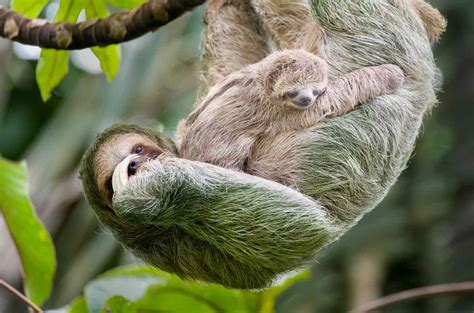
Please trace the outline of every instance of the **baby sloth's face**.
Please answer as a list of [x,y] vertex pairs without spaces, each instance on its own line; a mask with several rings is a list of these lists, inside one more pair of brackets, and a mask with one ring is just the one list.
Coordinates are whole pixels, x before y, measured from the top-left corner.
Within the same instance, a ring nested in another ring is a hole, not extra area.
[[328,67],[326,62],[322,59],[311,53],[301,50],[287,50],[280,53],[275,59],[273,64],[275,69],[272,74],[274,79],[273,92],[275,97],[283,101],[284,105],[299,109],[306,109],[312,106],[320,96],[326,92],[328,81]]
[[289,105],[298,109],[305,109],[311,107],[316,101],[319,96],[326,92],[327,86],[323,84],[313,83],[304,84],[290,87],[284,94],[284,99]]

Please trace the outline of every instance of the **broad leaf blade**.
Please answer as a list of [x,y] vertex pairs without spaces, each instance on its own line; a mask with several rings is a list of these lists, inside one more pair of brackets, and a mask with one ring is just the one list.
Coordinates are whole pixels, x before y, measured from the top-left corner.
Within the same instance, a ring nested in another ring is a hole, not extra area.
[[148,275],[146,276],[139,276],[135,277],[131,276],[116,277],[112,277],[94,280],[85,287],[84,294],[87,302],[88,308],[91,313],[99,313],[108,300],[114,296],[121,296],[128,300],[132,301],[137,300],[142,297],[150,286],[159,283],[160,278],[158,277]]
[[42,10],[46,5],[49,1],[50,0],[12,0],[11,5],[12,10],[25,16],[30,19],[38,17]]
[[64,78],[67,74],[69,70],[69,53],[66,51],[59,51],[48,49],[42,49],[39,61],[38,62],[36,70],[36,79],[41,93],[41,97],[45,103],[51,97],[52,91]]
[[122,304],[124,310],[135,309],[139,312],[185,312],[208,313],[216,312],[237,313],[246,313],[255,312],[256,294],[232,290],[216,285],[184,281],[173,275],[167,274],[147,266],[126,266],[109,271],[88,285],[85,293],[91,313],[97,313],[98,308],[103,307],[111,296],[120,296],[127,300],[126,302],[117,300],[112,303],[117,307]]
[[38,218],[27,195],[27,175],[25,163],[16,163],[0,158],[0,208],[19,253],[21,260],[24,273],[24,282],[26,295],[37,305],[41,305],[49,297],[52,287],[53,279],[56,267],[55,251],[51,238]]
[[[47,101],[51,96],[52,91],[62,80],[67,74],[69,70],[69,53],[66,51],[59,51],[47,49],[43,49],[36,69],[36,78],[41,94],[43,101]],[[54,20],[57,21],[76,22],[80,11],[84,8],[84,4],[82,0],[60,0],[58,11]]]
[[[93,52],[100,61],[101,67],[106,76],[109,81],[113,79],[119,71],[120,65],[120,47],[117,45],[111,45],[106,47],[96,47],[92,48]],[[89,19],[101,18],[105,17],[109,15],[106,5],[106,0],[87,0],[85,7],[86,17],[89,21]]]

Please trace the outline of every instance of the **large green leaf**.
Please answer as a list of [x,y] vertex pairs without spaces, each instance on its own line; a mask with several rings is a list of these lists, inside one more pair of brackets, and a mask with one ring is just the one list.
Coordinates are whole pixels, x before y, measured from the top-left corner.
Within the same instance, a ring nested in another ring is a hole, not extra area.
[[[148,1],[146,0],[109,0],[108,2],[113,5],[119,8],[127,9],[131,9],[137,7],[146,2]],[[88,0],[91,1],[93,0]]]
[[[100,312],[98,308],[103,308],[107,301],[113,295],[121,296],[127,300],[127,309],[132,309],[129,303],[133,303],[133,308],[140,312],[185,312],[208,313],[219,312],[240,313],[256,312],[256,294],[243,292],[229,289],[216,285],[184,281],[173,275],[167,274],[147,266],[125,266],[108,272],[86,286],[85,294],[91,313]],[[114,305],[120,305],[120,300],[115,300]]]
[[21,14],[29,18],[36,18],[40,14],[42,10],[49,1],[50,0],[12,0],[11,2],[11,6],[12,10]]
[[[119,71],[120,65],[120,47],[117,45],[111,45],[106,47],[96,47],[92,48],[93,52],[100,61],[101,67],[106,76],[109,81],[113,79]],[[85,9],[87,19],[103,18],[109,15],[106,4],[106,0],[86,0]]]
[[27,195],[27,175],[25,163],[16,163],[8,161],[0,157],[0,208],[19,253],[22,264],[24,275],[24,282],[26,295],[35,303],[40,305],[49,297],[52,287],[53,279],[56,267],[55,251],[51,238],[38,218]]
[[[47,101],[51,96],[52,91],[62,80],[67,74],[69,70],[69,53],[66,51],[59,51],[47,49],[43,49],[36,69],[36,78],[41,94],[43,101]],[[58,11],[54,20],[57,21],[76,22],[77,19],[80,12],[84,7],[84,0],[60,0]]]
[[132,313],[139,312],[160,312],[179,313],[183,312],[206,313],[220,312],[231,313],[275,313],[275,303],[278,296],[296,282],[307,279],[310,271],[303,272],[288,279],[276,286],[260,292],[247,292],[229,289],[218,285],[201,283],[189,281],[184,281],[174,275],[160,271],[155,268],[144,265],[133,265],[112,269],[91,282],[86,286],[85,293],[90,313],[114,312]]
[[92,313],[96,313],[101,311],[108,299],[114,296],[122,296],[126,299],[132,301],[140,299],[145,293],[149,287],[160,282],[161,278],[157,276],[143,275],[141,276],[135,276],[109,277],[95,280],[87,285],[84,291],[89,311]]

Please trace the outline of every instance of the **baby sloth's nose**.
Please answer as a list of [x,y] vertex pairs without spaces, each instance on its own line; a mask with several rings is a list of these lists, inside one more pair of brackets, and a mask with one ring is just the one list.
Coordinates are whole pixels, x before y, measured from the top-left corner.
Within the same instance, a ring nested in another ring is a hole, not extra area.
[[302,96],[295,99],[296,104],[300,106],[305,107],[311,104],[313,99],[312,97],[306,96]]
[[293,94],[289,95],[292,100],[297,107],[305,108],[311,105],[315,100],[317,96],[313,92],[312,88],[306,87],[307,88],[302,88],[298,90],[293,90]]
[[133,159],[129,164],[127,169],[128,175],[128,176],[132,176],[135,175],[138,169],[145,159],[144,157],[135,157],[137,158],[133,158]]

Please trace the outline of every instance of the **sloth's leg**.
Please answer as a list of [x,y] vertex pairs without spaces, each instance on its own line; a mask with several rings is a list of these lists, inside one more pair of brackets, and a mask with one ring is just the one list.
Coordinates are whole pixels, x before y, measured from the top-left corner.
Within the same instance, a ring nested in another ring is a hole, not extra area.
[[338,116],[348,112],[359,104],[367,102],[379,96],[393,93],[401,86],[404,81],[404,75],[401,69],[397,66],[389,64],[362,68],[336,78],[330,82],[326,93],[321,96],[310,110],[319,111],[316,115],[316,119],[321,118],[321,111],[323,117],[328,116]]
[[233,72],[241,69],[246,66],[257,62],[264,58],[269,52],[263,31],[260,26],[256,15],[248,0],[215,0],[209,2],[204,17],[206,25],[202,41],[202,54],[201,58],[199,99],[206,95],[209,89],[228,75]]
[[263,23],[266,31],[271,37],[279,49],[304,49],[313,53],[318,54],[323,43],[324,34],[322,29],[313,17],[309,3],[305,0],[250,0]]

